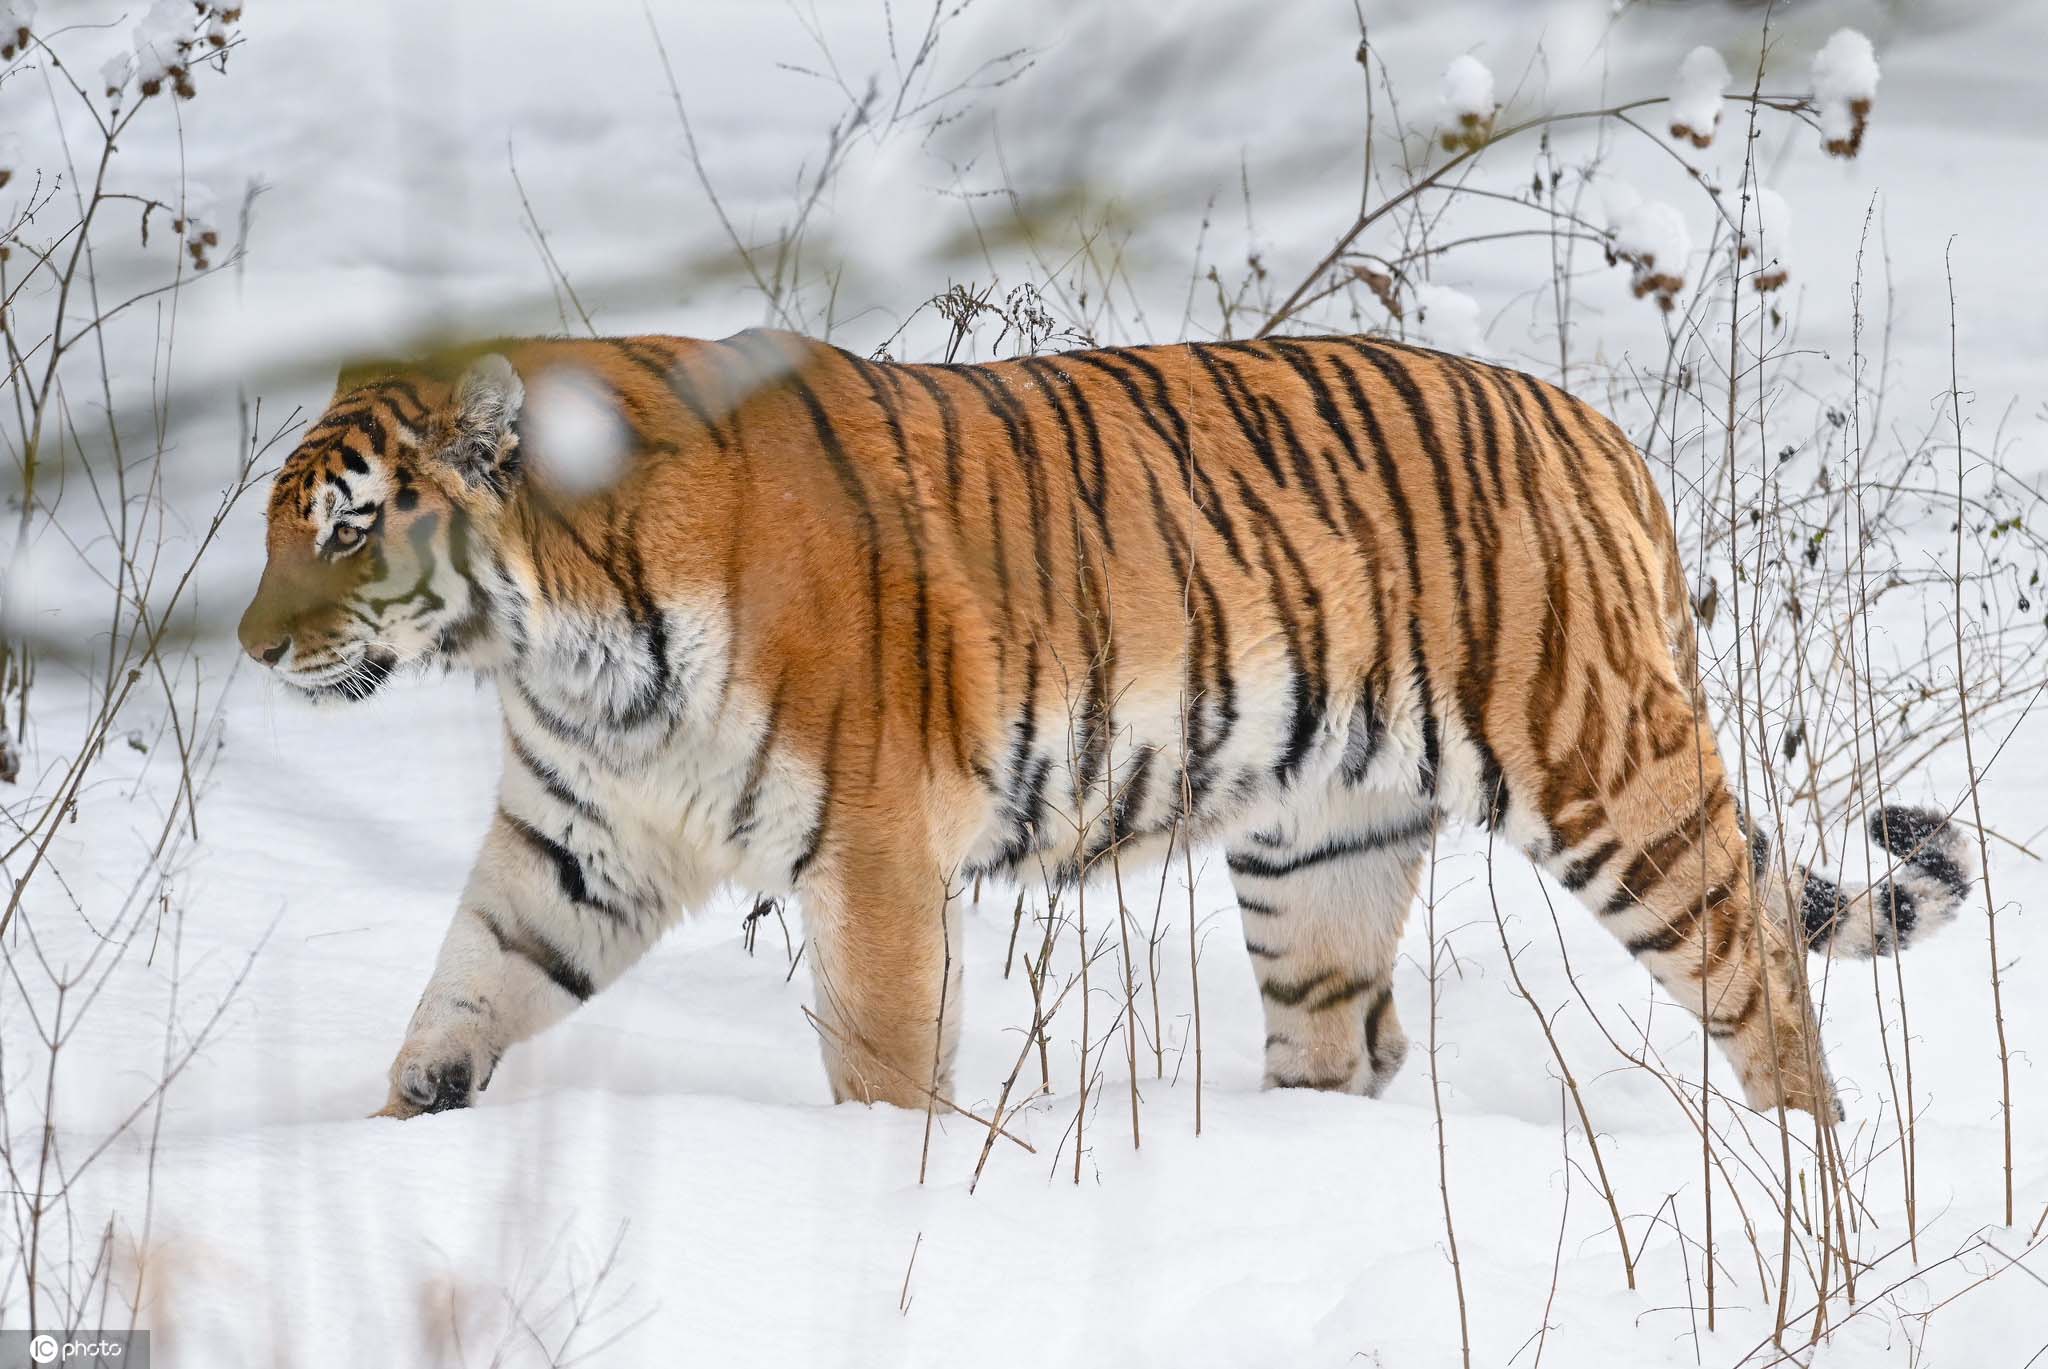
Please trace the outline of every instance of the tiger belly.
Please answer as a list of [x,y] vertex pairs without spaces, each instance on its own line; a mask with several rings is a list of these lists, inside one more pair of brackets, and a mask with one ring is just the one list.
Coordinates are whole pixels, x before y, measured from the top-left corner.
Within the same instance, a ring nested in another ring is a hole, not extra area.
[[1094,719],[1086,702],[1049,692],[1010,711],[1000,753],[985,782],[991,801],[963,863],[968,873],[1001,873],[1066,882],[1081,873],[1100,874],[1113,852],[1118,864],[1137,867],[1165,856],[1186,813],[1194,841],[1228,840],[1236,834],[1291,825],[1297,815],[1318,811],[1339,791],[1373,792],[1422,800],[1428,808],[1461,817],[1480,817],[1485,809],[1480,754],[1450,721],[1429,715],[1412,689],[1393,699],[1372,698],[1361,678],[1332,693],[1330,706],[1312,720],[1306,747],[1299,745],[1295,681],[1282,662],[1239,674],[1230,708],[1208,699],[1185,705],[1177,671],[1162,681],[1133,680],[1117,693],[1105,722]]

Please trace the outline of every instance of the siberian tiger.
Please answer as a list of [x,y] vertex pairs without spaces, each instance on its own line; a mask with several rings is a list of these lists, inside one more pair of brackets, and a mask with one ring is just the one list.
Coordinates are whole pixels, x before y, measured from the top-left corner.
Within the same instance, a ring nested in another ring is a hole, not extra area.
[[[729,339],[510,340],[431,361],[354,369],[279,473],[268,508],[268,564],[239,632],[247,652],[305,695],[360,699],[396,670],[431,662],[472,669],[497,684],[505,732],[499,806],[393,1067],[385,1112],[404,1117],[471,1104],[505,1051],[620,977],[679,916],[725,884],[801,897],[833,1096],[917,1106],[946,1089],[957,1031],[961,890],[980,872],[1074,877],[1197,841],[1222,841],[1266,1015],[1265,1084],[1378,1094],[1408,1048],[1390,993],[1396,946],[1440,820],[1481,822],[1576,893],[1722,1045],[1751,1104],[1838,1113],[1805,985],[1802,946],[1880,955],[1952,917],[1972,878],[1968,846],[1940,814],[1893,807],[1870,824],[1895,864],[1875,889],[1854,891],[1771,858],[1740,818],[1697,681],[1693,627],[1673,527],[1643,460],[1612,422],[1528,375],[1376,338],[1332,337],[1093,350],[966,366],[880,363],[786,333],[748,332]],[[566,386],[585,400],[582,442],[554,439],[538,397]],[[624,458],[595,489],[581,446],[595,439]]]

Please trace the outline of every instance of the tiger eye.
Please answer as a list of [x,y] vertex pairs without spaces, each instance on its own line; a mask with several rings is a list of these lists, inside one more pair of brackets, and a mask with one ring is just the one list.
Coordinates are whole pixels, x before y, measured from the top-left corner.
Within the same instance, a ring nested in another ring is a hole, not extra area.
[[353,525],[342,524],[335,529],[332,539],[337,546],[344,547],[353,547],[362,538],[362,530]]

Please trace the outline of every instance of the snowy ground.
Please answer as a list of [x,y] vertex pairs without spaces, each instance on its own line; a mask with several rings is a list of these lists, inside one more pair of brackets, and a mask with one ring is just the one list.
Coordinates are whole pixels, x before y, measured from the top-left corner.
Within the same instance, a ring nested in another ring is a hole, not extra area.
[[[209,1365],[485,1364],[623,1360],[659,1364],[1454,1365],[1460,1348],[1426,1055],[1428,941],[1413,922],[1397,1002],[1417,1049],[1382,1100],[1259,1093],[1260,1008],[1217,857],[1198,879],[1204,1078],[1196,1139],[1185,891],[1168,884],[1161,959],[1162,1063],[1140,1059],[1142,1146],[1132,1146],[1121,1038],[1104,1046],[1077,1187],[1071,1135],[1079,1060],[1070,1012],[1052,1049],[1053,1089],[1007,1125],[1035,1154],[999,1140],[972,1195],[984,1128],[942,1121],[919,1184],[923,1116],[831,1106],[779,927],[742,948],[737,895],[707,910],[561,1028],[508,1058],[478,1109],[399,1124],[366,1121],[490,811],[499,745],[494,698],[458,680],[408,683],[355,710],[311,712],[244,673],[228,689],[221,750],[181,879],[175,1045],[226,997],[219,1027],[170,1093],[151,1158],[147,1119],[82,1178],[81,1253],[113,1212],[125,1270],[143,1246],[160,1364]],[[273,412],[322,404],[335,355],[436,327],[474,333],[563,327],[506,167],[507,141],[550,244],[602,329],[720,334],[760,321],[759,297],[704,268],[720,251],[639,6],[258,2],[231,72],[183,111],[188,172],[231,206],[249,176],[265,180],[244,275],[193,294],[178,346],[190,388],[245,377]],[[1218,195],[1206,260],[1242,261],[1249,239],[1289,284],[1354,213],[1361,99],[1350,5],[1177,5],[976,9],[947,40],[951,71],[1024,42],[1037,64],[974,107],[998,116],[854,158],[816,249],[844,267],[834,338],[867,351],[948,280],[987,277],[967,216],[999,217],[977,190],[1081,182],[1136,205],[1129,326],[1178,336],[1203,204]],[[1732,1365],[1762,1346],[1774,1321],[1726,1179],[1715,1177],[1720,1326],[1704,1327],[1700,1140],[1657,1078],[1623,1063],[1571,989],[1538,877],[1506,854],[1492,880],[1522,971],[1580,1079],[1639,1267],[1629,1292],[1582,1135],[1564,1142],[1556,1064],[1506,972],[1481,842],[1456,838],[1436,867],[1437,925],[1458,956],[1439,988],[1444,1154],[1476,1365],[1548,1362]],[[1797,216],[1803,341],[1839,356],[1855,240],[1877,191],[1893,261],[1901,422],[1923,424],[1947,375],[1945,242],[1957,240],[1963,371],[1975,424],[2007,423],[2017,469],[2040,476],[2048,295],[2033,268],[2048,101],[2033,60],[2048,44],[2042,6],[1899,2],[1796,5],[1780,36],[1788,84],[1836,25],[1856,22],[1877,39],[1886,70],[1869,151],[1846,167],[1796,139],[1772,174]],[[1896,1009],[1860,964],[1832,970],[1826,1028],[1866,1186],[1865,1303],[1810,1360],[1816,1365],[2026,1366],[2048,1346],[2048,1248],[2022,1255],[2048,1189],[2048,996],[2040,993],[2042,867],[2008,847],[1995,852],[2016,1122],[2018,1227],[1999,1224],[1998,1077],[1981,906],[1907,960],[1917,1124],[1919,1269],[1909,1260],[1879,1015]],[[804,25],[817,24],[852,85],[889,62],[876,5],[843,0],[811,10],[730,0],[657,8],[712,177],[743,234],[780,222],[843,97],[777,63],[820,64]],[[1615,91],[1656,93],[1695,41],[1722,41],[1740,80],[1756,9],[1643,4],[1617,22],[1603,3],[1368,5],[1408,105],[1426,109],[1449,57],[1476,50],[1508,91],[1541,45],[1557,108]],[[146,1096],[164,1058],[173,923],[160,949],[113,980],[66,1050],[60,1125],[81,1154]],[[118,748],[52,856],[85,912],[118,903],[175,780],[162,759]],[[1019,1051],[1029,989],[1002,971],[1014,892],[991,888],[971,921],[959,1101],[985,1115]],[[1643,1035],[1696,1078],[1699,1036],[1601,929],[1552,889],[1578,986],[1625,1045]],[[1526,257],[1462,255],[1441,279],[1480,300],[1484,355],[1529,352]],[[1983,786],[1988,821],[2038,848],[2040,719],[2016,735]],[[200,589],[215,623],[231,622],[260,556],[256,500],[233,521]],[[1776,1260],[1775,1132],[1726,1153],[1766,1259]],[[1662,343],[1617,277],[1585,305],[1602,356]],[[184,417],[178,455],[199,509],[233,430],[214,411]],[[0,996],[12,1131],[35,1113],[18,1070],[31,1045],[10,985]],[[178,151],[158,119],[123,154],[174,184]],[[1962,790],[1956,757],[1901,782],[1911,800],[1953,803]],[[75,720],[55,711],[29,741],[32,772],[75,747]],[[70,954],[91,944],[64,900],[29,909]],[[235,657],[224,641],[206,654],[216,680]],[[1120,1005],[1097,986],[1096,1034]]]

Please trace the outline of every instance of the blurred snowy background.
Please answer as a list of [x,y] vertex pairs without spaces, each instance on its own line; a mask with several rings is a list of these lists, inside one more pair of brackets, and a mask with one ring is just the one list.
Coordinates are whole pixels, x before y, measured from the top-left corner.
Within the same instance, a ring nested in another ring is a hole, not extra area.
[[[1205,1066],[1196,1139],[1185,892],[1170,884],[1156,981],[1163,1031],[1140,1051],[1143,1147],[1112,1117],[1126,1080],[1121,1043],[1092,1043],[1108,1100],[1073,1184],[1074,1024],[1054,1024],[1051,1089],[1006,1123],[1036,1154],[999,1142],[970,1196],[985,1129],[944,1121],[920,1186],[921,1117],[832,1107],[776,919],[743,944],[741,892],[707,910],[568,1024],[509,1057],[477,1110],[399,1124],[365,1121],[490,812],[499,746],[495,698],[462,680],[411,681],[354,710],[312,712],[236,667],[231,630],[261,562],[261,487],[231,510],[166,624],[178,656],[123,695],[108,658],[118,510],[136,508],[170,591],[250,450],[325,404],[340,359],[453,337],[542,331],[719,335],[770,322],[903,359],[1251,333],[1287,300],[1358,216],[1368,147],[1379,200],[1444,159],[1446,68],[1468,56],[1491,78],[1500,124],[1671,93],[1682,60],[1705,44],[1746,91],[1807,92],[1813,55],[1844,25],[1872,40],[1883,74],[1861,155],[1834,159],[1799,118],[1761,117],[1752,155],[1786,285],[1740,306],[1769,348],[1744,470],[1798,469],[1794,500],[1844,463],[1844,395],[1890,476],[1872,495],[1895,529],[1870,577],[1904,585],[1869,626],[1894,669],[1873,715],[1939,715],[1953,674],[1950,251],[1979,649],[1995,692],[1975,744],[1999,916],[2017,1211],[2006,1219],[2000,1060],[1984,904],[1898,966],[1834,968],[1826,1033],[1847,1100],[1857,1302],[1800,1238],[1780,1308],[1781,1162],[1776,1131],[1715,1116],[1716,1325],[1706,1326],[1703,1154],[1693,1115],[1621,1046],[1697,1080],[1700,1036],[1597,925],[1566,905],[1554,930],[1539,877],[1469,836],[1447,843],[1436,872],[1444,1161],[1474,1364],[1771,1364],[1777,1326],[1808,1365],[2031,1365],[2048,1347],[2048,1005],[2039,991],[2042,801],[2038,599],[2026,550],[2043,474],[2048,305],[2036,239],[2048,209],[2048,6],[2022,1],[1368,0],[1369,68],[1348,1],[892,4],[876,0],[409,4],[398,0],[258,0],[229,29],[224,64],[144,103],[108,166],[109,201],[92,242],[99,293],[62,305],[68,331],[186,264],[184,282],[93,328],[60,375],[34,501],[8,416],[5,627],[38,661],[8,813],[0,1071],[10,1208],[0,1221],[0,1324],[145,1326],[168,1365],[587,1363],[1457,1365],[1463,1357],[1423,1051],[1381,1101],[1258,1092],[1260,1013],[1219,859],[1197,879]],[[1682,506],[1721,436],[1659,388],[1725,340],[1695,303],[1719,238],[1697,179],[1740,185],[1747,110],[1731,103],[1709,149],[1591,119],[1501,143],[1473,163],[1443,218],[1391,216],[1369,262],[1285,325],[1322,331],[1382,328],[1566,380],[1666,459]],[[0,83],[11,374],[38,375],[24,320],[58,305],[27,263],[64,257],[102,146],[66,77],[106,110],[104,61],[133,106],[138,5],[45,0]],[[987,1115],[1032,1020],[1023,974],[1003,974],[1016,890],[989,889],[971,923],[960,1101]],[[1597,236],[1668,204],[1690,261],[1671,314],[1636,294]],[[1946,720],[1899,742],[1892,797],[1968,810],[1969,769]],[[1501,926],[1581,1088],[1635,1267],[1630,1291],[1587,1139],[1502,948]],[[1791,816],[1788,839],[1844,865],[1842,762]],[[1396,992],[1413,1035],[1427,1026],[1430,948],[1416,920]],[[1835,1221],[1796,1162],[1793,1224]],[[1725,552],[1700,537],[1700,591]]]

